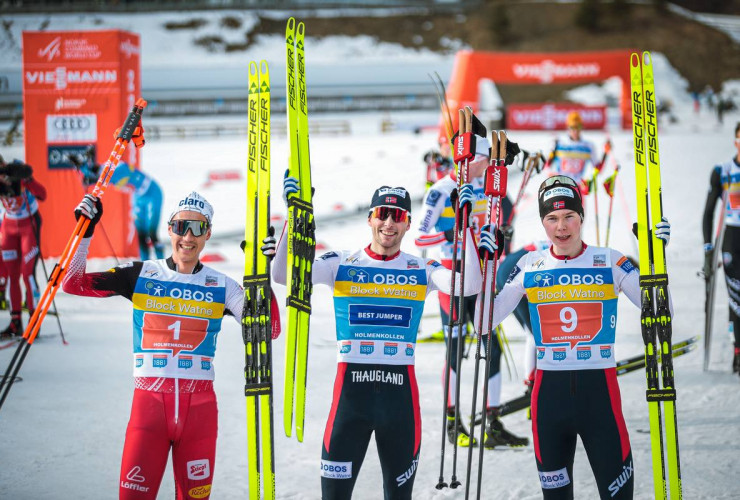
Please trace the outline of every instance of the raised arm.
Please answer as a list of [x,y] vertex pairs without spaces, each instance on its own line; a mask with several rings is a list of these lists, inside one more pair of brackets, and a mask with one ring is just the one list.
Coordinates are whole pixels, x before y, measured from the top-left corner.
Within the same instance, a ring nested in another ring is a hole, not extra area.
[[68,293],[78,295],[96,297],[107,297],[119,295],[131,300],[133,296],[135,285],[142,267],[142,262],[133,262],[116,267],[104,272],[86,273],[86,262],[90,244],[95,226],[102,216],[103,210],[101,201],[91,195],[86,195],[75,211],[76,218],[85,217],[91,221],[85,234],[72,259],[62,283],[63,290]]

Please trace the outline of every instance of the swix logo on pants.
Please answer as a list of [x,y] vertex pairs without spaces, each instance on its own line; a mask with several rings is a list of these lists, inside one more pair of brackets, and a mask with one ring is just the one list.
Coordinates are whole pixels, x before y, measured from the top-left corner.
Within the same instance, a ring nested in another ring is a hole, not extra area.
[[406,483],[410,479],[414,476],[415,473],[418,466],[418,460],[419,462],[418,456],[413,459],[411,464],[407,471],[400,475],[396,479],[398,488],[399,487]]
[[129,481],[121,481],[121,487],[123,488],[141,492],[148,492],[150,488],[138,483],[143,483],[147,480],[141,473],[141,466],[135,466],[127,473],[126,478]]
[[615,480],[608,487],[611,497],[614,497],[619,491],[627,482],[632,476],[634,470],[632,460],[628,465],[623,465],[623,470]]

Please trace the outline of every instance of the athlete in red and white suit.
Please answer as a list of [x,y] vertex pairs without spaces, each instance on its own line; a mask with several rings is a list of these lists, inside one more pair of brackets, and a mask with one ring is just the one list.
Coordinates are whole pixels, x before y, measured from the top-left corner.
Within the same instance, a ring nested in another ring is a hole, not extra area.
[[8,276],[10,296],[11,324],[2,332],[2,336],[18,335],[22,334],[21,312],[23,303],[20,282],[21,276],[24,282],[27,307],[32,314],[35,305],[34,292],[39,293],[34,273],[39,254],[40,219],[37,200],[42,201],[46,199],[47,192],[43,185],[33,178],[33,171],[31,167],[17,161],[3,166],[0,176],[0,200],[5,210],[0,233],[3,260]]
[[[203,265],[198,258],[211,234],[212,206],[195,192],[181,201],[170,217],[169,232],[173,255],[166,259],[128,263],[101,273],[85,273],[86,259],[92,231],[89,227],[62,283],[65,292],[92,297],[124,296],[133,302],[134,372],[135,386],[130,419],[126,433],[119,483],[119,499],[155,500],[171,447],[177,499],[209,498],[212,486],[216,446],[218,411],[213,385],[214,374],[213,361],[222,318],[230,314],[240,323],[244,294],[238,283],[219,272]],[[102,204],[90,195],[86,195],[75,213],[90,218],[92,229],[102,213]],[[274,237],[271,245],[263,247],[264,255],[274,254]],[[273,323],[272,337],[279,335],[279,323]],[[273,319],[279,317],[273,297]]]

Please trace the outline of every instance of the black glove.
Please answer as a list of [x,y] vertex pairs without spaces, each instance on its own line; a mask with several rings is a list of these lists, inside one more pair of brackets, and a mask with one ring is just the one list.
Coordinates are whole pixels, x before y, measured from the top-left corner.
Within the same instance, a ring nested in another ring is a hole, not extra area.
[[710,279],[714,273],[715,267],[713,260],[714,252],[711,244],[705,245],[704,259],[703,272],[706,279]]
[[86,194],[76,208],[74,212],[77,221],[81,216],[90,219],[90,223],[83,237],[88,238],[92,236],[94,232],[95,226],[101,218],[103,213],[103,207],[100,199],[90,194]]
[[517,143],[512,142],[507,140],[506,147],[505,165],[510,165],[514,163],[515,158],[521,151]]

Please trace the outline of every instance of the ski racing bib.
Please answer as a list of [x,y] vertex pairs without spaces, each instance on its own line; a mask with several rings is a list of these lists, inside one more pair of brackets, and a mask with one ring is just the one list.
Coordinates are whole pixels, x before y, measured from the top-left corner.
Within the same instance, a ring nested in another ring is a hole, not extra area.
[[553,171],[558,174],[566,175],[572,178],[577,182],[583,179],[587,172],[587,164],[595,162],[594,157],[594,147],[591,142],[583,140],[574,141],[568,135],[558,140],[555,150],[555,160],[553,163]]
[[727,191],[726,204],[726,217],[725,221],[726,225],[736,227],[740,226],[740,166],[737,165],[733,159],[716,167],[720,169],[720,178],[723,188]]
[[215,354],[217,337],[225,309],[226,283],[224,275],[205,266],[198,274],[181,274],[168,268],[165,260],[144,261],[133,295],[133,329],[134,377],[162,377],[214,380],[213,359]]
[[606,248],[588,247],[583,254],[575,259],[562,261],[542,255],[549,251],[528,253],[523,282],[529,303],[529,309],[536,346],[537,369],[562,370],[607,368],[615,366],[614,349],[618,294],[615,290],[610,251]]
[[6,196],[0,197],[5,213],[5,218],[17,220],[24,219],[29,217],[38,211],[38,202],[33,194],[24,188],[21,194],[17,196]]
[[338,268],[334,285],[334,298],[339,362],[375,364],[406,365],[414,364],[417,331],[424,307],[427,289],[427,272],[424,260],[404,253],[389,261],[374,260],[361,251],[344,258]]

